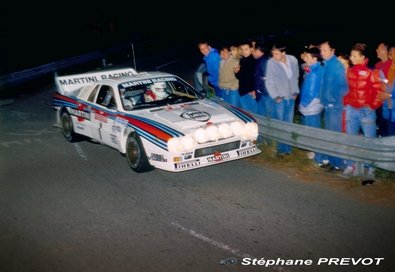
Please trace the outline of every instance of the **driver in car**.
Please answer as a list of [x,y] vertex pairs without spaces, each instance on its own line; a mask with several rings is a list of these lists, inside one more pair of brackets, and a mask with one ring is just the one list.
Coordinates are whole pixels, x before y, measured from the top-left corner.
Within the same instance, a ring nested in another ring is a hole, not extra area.
[[149,87],[151,88],[147,90],[144,95],[146,103],[147,102],[162,100],[168,97],[169,94],[166,91],[166,83],[164,82],[156,82]]

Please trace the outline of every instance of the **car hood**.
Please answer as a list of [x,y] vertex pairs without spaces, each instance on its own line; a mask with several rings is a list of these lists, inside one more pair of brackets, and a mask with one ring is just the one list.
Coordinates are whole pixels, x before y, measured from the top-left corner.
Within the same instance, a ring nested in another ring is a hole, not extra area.
[[186,132],[205,125],[209,123],[215,124],[224,123],[228,123],[236,120],[240,120],[246,122],[254,121],[252,117],[248,115],[244,112],[236,108],[229,105],[220,105],[213,101],[206,99],[189,103],[171,105],[155,109],[148,110],[141,114],[145,117],[158,122],[162,124],[173,128],[179,131]]

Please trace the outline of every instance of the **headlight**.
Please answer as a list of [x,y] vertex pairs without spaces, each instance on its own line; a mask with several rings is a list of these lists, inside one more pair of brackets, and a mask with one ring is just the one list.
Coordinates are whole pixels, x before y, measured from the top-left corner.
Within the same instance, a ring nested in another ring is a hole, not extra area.
[[218,129],[217,126],[213,125],[209,125],[206,129],[206,131],[210,141],[217,141],[219,137]]
[[185,151],[191,151],[195,148],[196,144],[195,140],[190,136],[186,135],[188,136],[181,137],[180,141],[183,149]]
[[177,153],[182,152],[182,146],[179,138],[172,138],[167,141],[168,150],[173,153]]
[[201,128],[200,128],[196,130],[193,135],[195,139],[198,143],[204,143],[208,141],[209,139],[209,137],[205,129]]
[[244,126],[242,122],[240,121],[236,121],[232,122],[230,126],[231,130],[234,135],[239,136],[242,134],[243,130],[243,126]]
[[227,123],[223,123],[218,126],[218,131],[221,137],[224,138],[228,138],[232,136],[233,134],[229,124]]
[[253,122],[250,122],[245,124],[242,136],[244,139],[255,140],[258,136],[258,127],[257,123]]
[[185,136],[180,137],[176,138],[172,138],[168,140],[167,144],[169,152],[175,153],[179,153],[184,152],[193,151],[196,146],[196,142],[191,136],[187,135]]

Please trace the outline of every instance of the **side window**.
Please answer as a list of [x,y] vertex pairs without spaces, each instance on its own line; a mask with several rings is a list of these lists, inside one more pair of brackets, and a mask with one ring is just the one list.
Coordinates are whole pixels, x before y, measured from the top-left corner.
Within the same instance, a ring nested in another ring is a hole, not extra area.
[[106,107],[112,109],[116,108],[116,104],[114,96],[114,93],[111,87],[107,85],[102,85],[99,91],[99,93],[96,102],[98,104]]
[[92,91],[89,96],[88,99],[88,101],[93,103],[97,93],[99,89],[100,85],[97,85]]

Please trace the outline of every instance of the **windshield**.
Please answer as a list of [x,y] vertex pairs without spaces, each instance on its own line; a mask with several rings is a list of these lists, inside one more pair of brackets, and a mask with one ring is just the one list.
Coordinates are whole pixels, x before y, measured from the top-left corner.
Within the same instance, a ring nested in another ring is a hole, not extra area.
[[119,85],[120,96],[121,96],[123,106],[125,110],[132,110],[174,104],[192,101],[203,98],[200,94],[195,91],[190,85],[175,77],[163,77],[159,78],[148,79],[125,82]]

